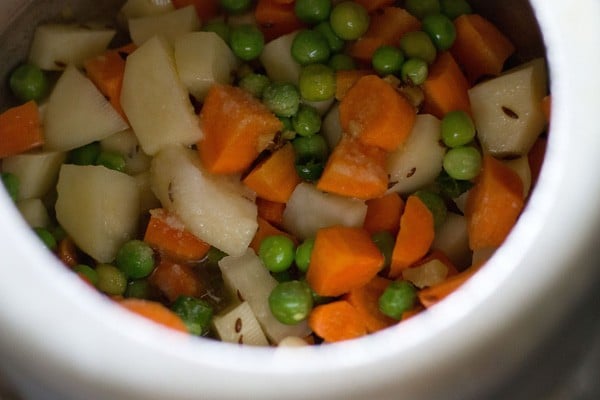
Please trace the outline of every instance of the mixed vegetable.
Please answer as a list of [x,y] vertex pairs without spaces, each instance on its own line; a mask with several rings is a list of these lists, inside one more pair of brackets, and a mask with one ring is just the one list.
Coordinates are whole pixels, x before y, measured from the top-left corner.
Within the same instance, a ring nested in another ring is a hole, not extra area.
[[550,103],[544,59],[518,60],[513,43],[487,19],[474,12],[465,0],[201,0],[126,0],[116,19],[116,28],[66,22],[38,26],[26,61],[14,69],[8,81],[16,105],[0,114],[0,151],[2,183],[43,244],[88,284],[128,309],[164,325],[190,334],[250,345],[311,344],[352,339],[384,329],[435,305],[469,278],[501,245],[519,217],[538,174],[544,155]]

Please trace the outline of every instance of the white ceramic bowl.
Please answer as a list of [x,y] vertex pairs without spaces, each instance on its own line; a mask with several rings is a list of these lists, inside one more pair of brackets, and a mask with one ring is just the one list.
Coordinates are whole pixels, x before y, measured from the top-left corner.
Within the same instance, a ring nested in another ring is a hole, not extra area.
[[[442,303],[419,316],[390,329],[358,340],[328,346],[280,349],[243,347],[178,335],[133,316],[95,294],[41,248],[4,193],[0,193],[0,368],[29,399],[187,399],[210,398],[310,399],[391,398],[422,399],[484,398],[488,387],[502,381],[561,320],[598,274],[600,210],[596,205],[600,195],[600,126],[597,121],[600,102],[600,1],[531,0],[547,46],[553,96],[552,125],[546,160],[537,186],[521,219],[501,249],[473,279]],[[24,1],[4,0],[0,5],[0,31],[5,26]]]

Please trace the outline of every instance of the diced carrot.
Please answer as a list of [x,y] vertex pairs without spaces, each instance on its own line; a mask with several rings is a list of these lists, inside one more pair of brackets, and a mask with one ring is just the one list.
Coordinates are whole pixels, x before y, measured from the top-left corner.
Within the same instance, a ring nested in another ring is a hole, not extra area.
[[0,114],[0,158],[15,155],[41,146],[45,143],[42,133],[40,116],[37,104],[33,100],[9,109]]
[[272,40],[278,37],[295,31],[305,26],[295,14],[293,1],[271,0],[258,0],[255,10],[255,17],[257,25],[262,32],[267,42]]
[[386,231],[393,235],[397,234],[399,228],[400,218],[404,208],[404,201],[400,195],[396,192],[392,192],[380,197],[366,201],[367,211],[363,225],[363,226],[369,233],[373,234],[377,232]]
[[423,85],[424,95],[425,93],[424,108],[424,112],[432,114],[441,119],[447,113],[451,111],[461,110],[471,114],[471,108],[468,94],[469,84],[466,78],[450,52],[443,52],[437,57],[436,61],[432,64],[427,78]]
[[73,240],[69,237],[65,237],[59,241],[56,251],[57,257],[66,265],[70,267],[74,267],[80,263],[79,258],[79,253],[77,248]]
[[551,110],[552,106],[551,95],[547,95],[542,98],[541,107],[543,112],[546,119],[547,124],[551,123],[550,122],[551,116]]
[[379,298],[392,281],[388,279],[379,276],[375,276],[372,280],[362,287],[351,290],[342,298],[354,306],[365,322],[368,333],[379,331],[398,322],[384,314],[379,310]]
[[425,309],[426,308],[419,304],[410,309],[402,313],[401,320],[402,321],[409,319],[417,315]]
[[343,300],[340,300],[317,306],[312,311],[309,317],[308,323],[313,332],[320,337],[326,342],[337,342],[357,338],[367,334],[367,328],[365,323],[358,311],[348,302]]
[[317,188],[322,191],[350,197],[365,199],[377,198],[383,195],[387,189],[388,183],[388,176],[386,168],[386,152],[376,147],[363,144],[358,140],[345,135],[334,149],[327,161],[323,172],[317,183]]
[[270,223],[275,226],[281,226],[283,222],[283,213],[287,204],[282,203],[274,202],[257,197],[256,201],[257,209],[258,216],[262,218]]
[[464,271],[449,277],[444,281],[440,283],[421,290],[418,293],[418,297],[420,302],[424,307],[428,308],[436,304],[453,292],[472,276],[478,270],[480,266],[472,266]]
[[180,296],[198,296],[202,288],[202,284],[198,276],[191,266],[183,263],[179,263],[168,259],[163,258],[159,264],[152,273],[149,278],[149,282],[160,290],[170,302],[174,301]]
[[164,326],[178,331],[187,333],[188,331],[184,322],[179,316],[160,303],[158,302],[140,299],[130,298],[118,300],[118,304],[119,304],[128,310]]
[[297,242],[296,238],[289,234],[277,228],[272,225],[267,221],[260,217],[258,217],[257,220],[258,224],[258,228],[249,246],[251,248],[258,254],[261,242],[267,237],[277,235],[283,235],[289,238],[296,243]]
[[340,70],[336,71],[335,75],[336,83],[336,91],[335,98],[341,101],[347,93],[350,88],[362,77],[368,75],[373,74],[373,71],[365,69],[353,69],[351,70]]
[[230,174],[242,172],[248,168],[268,143],[282,127],[281,121],[264,105],[247,91],[237,87],[216,84],[211,87],[205,99],[200,118],[205,137],[199,143],[199,153],[203,164],[209,172],[217,174]]
[[207,254],[211,246],[186,230],[182,222],[175,215],[169,214],[165,209],[154,209],[150,211],[151,216],[145,231],[144,241],[161,252],[166,254],[170,257],[184,261],[199,261]]
[[171,0],[175,8],[182,8],[191,5],[195,7],[197,14],[201,21],[206,21],[218,15],[219,11],[219,0]]
[[317,231],[308,271],[306,277],[309,284],[316,293],[322,296],[338,296],[368,283],[380,270],[384,261],[383,255],[372,241],[368,232],[360,228],[340,226],[331,226]]
[[410,195],[407,200],[400,222],[400,226],[393,251],[389,276],[393,278],[398,278],[401,274],[403,270],[409,267],[426,255],[429,250],[435,236],[433,215],[429,209],[417,195]]
[[[400,39],[405,33],[421,29],[421,22],[407,11],[405,9],[397,7],[385,7],[372,13],[368,30],[365,34],[350,46],[349,53],[353,57],[366,63],[370,64],[374,52],[382,45],[398,45]],[[366,0],[362,0],[362,4],[369,4],[369,8],[384,2],[380,0],[376,1]]]
[[523,184],[517,173],[508,166],[490,155],[483,155],[482,170],[476,180],[474,187],[470,190],[467,200],[465,211],[469,240],[469,246],[473,250],[489,247],[496,247],[500,246],[516,222],[524,206],[523,191]]
[[533,184],[534,186],[537,181],[544,161],[547,143],[547,139],[541,136],[536,139],[533,145],[528,154],[528,161],[531,173],[532,186]]
[[458,63],[463,67],[470,82],[474,83],[480,78],[486,76],[497,76],[502,70],[506,59],[515,51],[515,47],[505,35],[488,20],[477,14],[465,14],[458,17],[453,21],[456,29],[456,38],[451,50]]
[[272,201],[282,203],[286,203],[297,185],[302,181],[296,172],[295,163],[295,154],[294,149],[291,143],[288,143],[271,154],[268,158],[261,162],[243,179],[243,183],[255,192],[259,197]]
[[349,90],[340,103],[339,109],[340,121],[343,130],[368,145],[376,146],[387,151],[393,151],[406,140],[412,129],[416,119],[416,111],[406,98],[397,92],[391,85],[381,78],[375,75],[368,75],[359,79]]
[[392,6],[395,2],[395,0],[355,0],[356,3],[360,4],[370,13],[379,9],[386,7]]

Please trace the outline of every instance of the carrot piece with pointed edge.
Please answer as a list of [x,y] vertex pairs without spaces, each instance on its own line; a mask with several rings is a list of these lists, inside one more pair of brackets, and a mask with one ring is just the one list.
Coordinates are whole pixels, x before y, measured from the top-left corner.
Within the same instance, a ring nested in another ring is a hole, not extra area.
[[388,279],[379,276],[375,276],[372,280],[362,287],[351,290],[342,298],[354,306],[365,322],[368,333],[379,331],[398,322],[384,314],[379,310],[379,298],[392,281]]
[[56,251],[57,256],[66,266],[73,267],[79,264],[80,256],[77,248],[73,240],[69,237],[65,237],[59,241]]
[[171,0],[175,8],[182,8],[191,5],[195,7],[197,14],[201,21],[206,21],[217,16],[219,12],[219,0]]
[[247,169],[283,126],[280,120],[264,105],[247,91],[237,87],[216,84],[212,86],[207,95],[200,116],[204,137],[198,144],[200,157],[203,164],[209,172],[217,174],[231,174],[243,172]]
[[33,101],[28,102],[9,109],[0,114],[0,158],[14,155],[28,151],[43,145],[44,141],[41,125],[41,120],[38,105]]
[[427,79],[423,85],[425,98],[424,103],[424,112],[432,114],[441,119],[447,113],[451,111],[461,110],[471,114],[471,108],[468,94],[469,84],[466,78],[451,53],[447,52],[442,52],[431,66]]
[[358,139],[365,144],[378,147],[387,151],[393,151],[404,142],[411,132],[416,119],[416,111],[406,98],[397,92],[391,85],[381,78],[375,75],[368,75],[359,79],[348,91],[340,103],[339,108],[340,121],[343,131]]
[[380,270],[384,261],[383,255],[372,241],[368,232],[360,228],[340,226],[331,226],[317,231],[308,271],[306,277],[309,284],[316,293],[322,296],[339,296],[355,288],[361,287],[370,281]]
[[505,164],[490,155],[483,155],[482,170],[477,178],[474,186],[469,193],[466,204],[465,213],[469,238],[469,247],[473,250],[489,247],[497,247],[501,245],[516,222],[524,206],[523,191],[523,184],[518,174]]
[[202,283],[196,273],[190,265],[163,258],[150,276],[148,281],[160,290],[169,301],[173,302],[180,296],[198,296],[202,288]]
[[401,274],[403,270],[409,267],[418,261],[427,254],[433,241],[435,235],[433,214],[417,195],[410,195],[407,200],[404,211],[401,217],[400,226],[393,251],[389,276],[393,278],[398,278]]
[[335,98],[341,101],[350,89],[358,80],[364,76],[368,75],[373,74],[373,71],[366,69],[353,69],[351,70],[340,70],[336,71],[335,75],[336,85],[336,91]]
[[339,142],[328,159],[322,174],[316,185],[319,190],[344,196],[365,199],[377,198],[383,195],[387,189],[388,183],[388,176],[386,168],[386,152],[376,147],[366,145],[346,135]]
[[420,302],[424,307],[428,308],[436,304],[453,292],[471,277],[484,264],[478,264],[470,267],[464,271],[452,276],[449,276],[447,279],[440,283],[421,290],[417,294]]
[[173,258],[184,261],[199,261],[207,254],[211,246],[186,230],[182,222],[174,215],[170,214],[165,209],[154,209],[150,211],[151,216],[146,228],[144,240],[153,247]]
[[317,306],[310,312],[308,323],[313,332],[325,341],[330,343],[357,338],[367,334],[367,329],[366,324],[359,313],[349,302],[343,300],[340,300]]
[[251,248],[258,254],[261,242],[268,236],[281,235],[285,236],[289,238],[295,243],[297,243],[297,239],[293,236],[275,227],[267,221],[260,217],[258,217],[257,220],[258,224],[258,228],[249,246]]
[[128,310],[157,323],[180,332],[188,333],[188,331],[186,326],[182,319],[176,314],[160,303],[158,302],[140,299],[130,298],[125,299],[117,299],[118,304],[119,304]]
[[281,148],[275,151],[266,159],[261,162],[243,179],[243,183],[255,192],[259,197],[275,202],[284,203],[288,200],[295,188],[302,181],[296,172],[295,163],[295,153],[291,143],[288,143]]
[[366,200],[367,210],[363,226],[369,233],[373,234],[377,232],[386,231],[394,235],[398,232],[401,214],[402,214],[404,207],[404,201],[400,195],[396,192],[392,192],[378,198]]
[[295,13],[293,1],[269,0],[258,0],[254,13],[257,25],[262,32],[267,42],[272,40],[278,37],[295,31],[305,26]]
[[402,321],[409,319],[417,315],[425,309],[426,308],[419,304],[413,307],[413,308],[402,313],[401,320]]
[[496,76],[502,71],[505,62],[510,55],[514,53],[515,47],[507,37],[493,24],[488,20],[478,14],[464,14],[455,19],[454,23],[456,31],[456,38],[452,47],[451,51],[457,61],[465,69],[468,80],[472,83],[476,82],[480,78],[486,76]]
[[283,213],[287,204],[282,203],[274,202],[264,199],[257,197],[256,201],[257,209],[258,216],[262,218],[270,223],[275,226],[281,226],[283,222]]
[[546,119],[547,124],[550,124],[552,103],[551,95],[547,95],[542,98],[541,105],[542,110]]
[[532,185],[535,185],[538,179],[543,163],[545,155],[547,143],[547,138],[543,137],[538,137],[534,143],[528,154],[528,162],[530,169],[531,173]]

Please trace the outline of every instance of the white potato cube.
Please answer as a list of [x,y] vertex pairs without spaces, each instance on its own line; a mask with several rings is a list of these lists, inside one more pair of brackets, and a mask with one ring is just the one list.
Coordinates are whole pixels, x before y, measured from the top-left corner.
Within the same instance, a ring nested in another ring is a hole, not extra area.
[[343,128],[342,130],[339,114],[339,103],[336,103],[327,113],[323,119],[322,127],[321,132],[324,137],[325,138],[329,148],[332,149],[336,147],[343,135]]
[[174,6],[170,0],[127,0],[120,9],[119,13],[127,19],[149,16],[154,15],[163,14],[174,10]]
[[191,94],[198,100],[203,100],[211,86],[217,83],[224,84],[231,83],[232,73],[238,61],[232,51],[222,38],[213,32],[192,32],[180,36],[175,40],[174,51],[175,59],[178,73],[181,80]]
[[240,181],[232,181],[230,177],[216,176],[209,173],[201,166],[197,152],[180,146],[171,146],[162,150],[152,161],[151,170],[152,188],[163,207],[177,215],[192,234],[232,256],[243,255],[258,229],[256,204],[242,195],[245,191]]
[[139,190],[135,179],[129,175],[100,166],[81,166],[64,164],[60,171],[57,187],[58,197],[56,203],[56,216],[59,223],[72,238],[79,248],[99,262],[104,263],[111,262],[122,244],[134,237],[138,227],[140,200]]
[[40,68],[46,70],[62,70],[71,64],[81,67],[84,61],[105,51],[115,34],[116,30],[95,28],[89,26],[77,24],[46,24],[36,27],[29,53],[29,61]]
[[16,206],[26,222],[33,228],[42,227],[46,227],[50,224],[50,219],[45,205],[40,198],[32,198],[23,200],[17,202]]
[[402,271],[402,278],[414,284],[417,288],[421,289],[427,287],[443,282],[446,278],[448,274],[448,267],[441,261],[437,259],[434,259],[416,267],[407,268]]
[[390,181],[393,185],[390,190],[405,194],[413,192],[431,183],[441,172],[446,148],[440,144],[441,134],[440,121],[434,116],[427,114],[417,116],[414,127],[404,144],[388,156],[387,165],[387,171],[390,176]]
[[49,98],[44,114],[44,121],[45,149],[50,150],[67,151],[104,138],[128,128],[128,124],[111,105],[91,81],[71,64],[63,73],[56,84]]
[[292,33],[281,36],[271,41],[265,45],[259,58],[266,71],[268,76],[275,82],[284,82],[297,84],[300,76],[301,66],[294,59],[291,54],[291,46],[297,32]]
[[59,170],[66,157],[65,152],[41,152],[39,153],[25,153],[5,158],[2,162],[2,171],[12,173],[19,179],[19,199],[41,198],[55,185],[58,175]]
[[121,96],[121,104],[144,152],[150,155],[154,155],[163,147],[170,144],[179,144],[190,145],[200,140],[202,135],[198,117],[194,112],[187,90],[181,82],[177,73],[172,48],[162,39],[154,37],[131,54],[127,59]]
[[145,171],[134,176],[140,192],[140,214],[153,209],[162,207],[161,206],[160,202],[152,190],[152,184],[151,175],[149,171]]
[[531,188],[532,182],[531,170],[529,165],[528,156],[523,156],[518,158],[502,161],[520,176],[523,187],[523,197],[526,198],[529,194]]
[[101,148],[106,151],[113,152],[120,154],[125,158],[126,163],[125,172],[131,175],[134,175],[148,170],[150,166],[151,157],[144,153],[140,146],[136,136],[131,129],[127,129],[127,130],[116,133],[100,141]]
[[440,250],[451,260],[453,264],[460,268],[469,266],[471,261],[471,251],[469,247],[468,234],[466,218],[462,215],[451,212],[448,212],[444,223],[437,228],[434,241],[432,245],[432,249]]
[[212,323],[218,337],[224,342],[258,346],[268,346],[269,342],[262,331],[260,325],[251,308],[248,302],[242,302],[233,309],[222,315],[214,316]]
[[283,214],[283,227],[300,239],[312,238],[320,228],[336,225],[340,225],[352,227],[362,227],[366,215],[367,207],[363,200],[341,196],[320,191],[313,184],[301,183],[295,189],[289,199]]
[[500,76],[479,84],[469,90],[469,96],[478,137],[484,151],[497,157],[526,155],[537,138],[545,128],[546,120],[541,107],[542,98],[547,94],[547,75],[545,61],[539,58],[506,72]]
[[129,30],[132,41],[139,46],[155,36],[160,36],[165,38],[169,44],[173,44],[177,37],[188,32],[200,30],[201,22],[197,14],[194,6],[191,5],[165,13],[129,19]]

